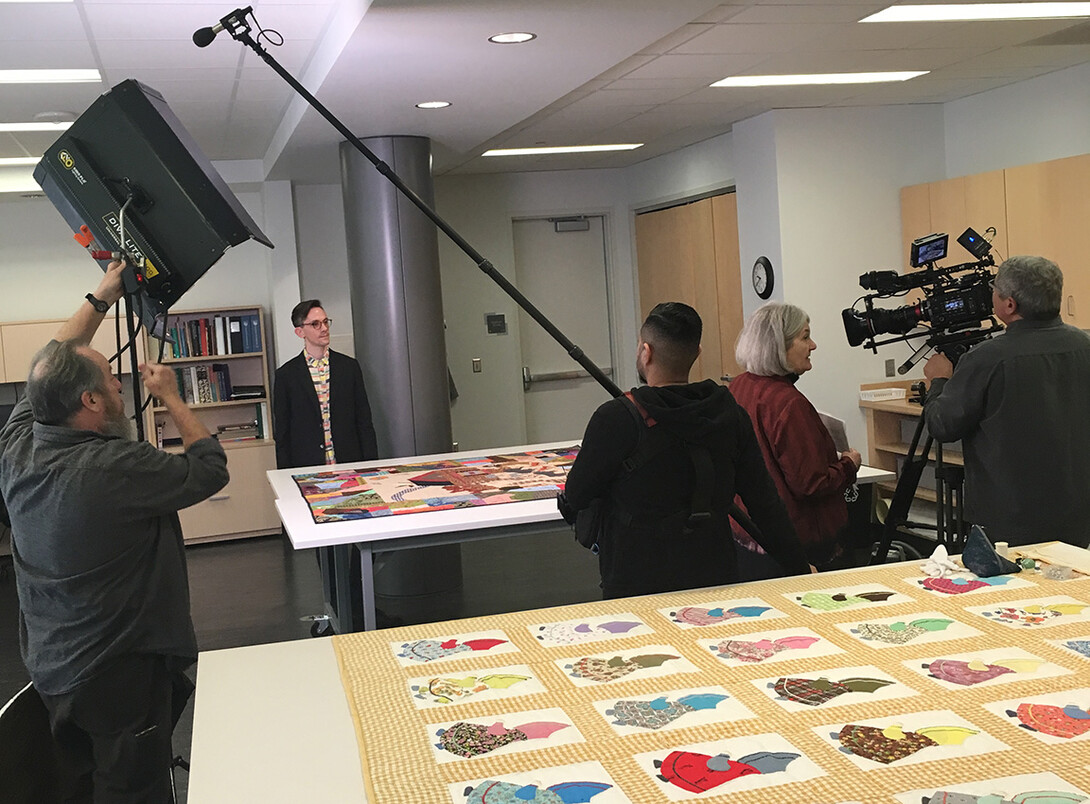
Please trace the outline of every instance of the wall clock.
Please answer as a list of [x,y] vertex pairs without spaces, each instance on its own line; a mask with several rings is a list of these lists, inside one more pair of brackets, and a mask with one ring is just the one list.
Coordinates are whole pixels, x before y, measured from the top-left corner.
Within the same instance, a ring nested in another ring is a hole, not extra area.
[[774,270],[771,262],[766,256],[760,256],[754,263],[752,271],[752,282],[754,290],[760,298],[766,300],[770,298],[772,294],[774,286]]

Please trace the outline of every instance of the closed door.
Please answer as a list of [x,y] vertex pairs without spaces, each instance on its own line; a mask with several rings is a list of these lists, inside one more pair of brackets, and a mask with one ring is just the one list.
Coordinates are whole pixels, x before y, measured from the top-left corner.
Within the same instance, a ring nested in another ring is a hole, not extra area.
[[693,307],[701,317],[703,324],[702,350],[690,373],[691,382],[737,375],[741,371],[734,358],[734,345],[743,321],[736,196],[733,192],[638,215],[635,224],[641,317],[645,317],[656,304],[667,301],[683,302]]
[[[514,221],[514,241],[516,286],[574,343],[599,367],[611,371],[610,314],[607,290],[604,227],[603,217],[586,217],[585,223],[557,222],[547,219]],[[577,362],[527,314],[520,310],[518,318],[524,383],[526,444],[580,439],[593,410],[611,397],[597,381],[588,377]]]

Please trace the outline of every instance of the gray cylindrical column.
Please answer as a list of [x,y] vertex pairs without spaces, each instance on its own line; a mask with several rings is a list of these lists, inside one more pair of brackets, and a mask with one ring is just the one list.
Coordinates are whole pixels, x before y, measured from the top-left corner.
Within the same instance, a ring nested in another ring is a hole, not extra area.
[[[446,452],[453,449],[438,251],[438,231],[432,222],[398,191],[362,154],[346,141],[340,150],[355,351],[363,370],[381,457],[397,457]],[[384,555],[381,570],[376,562],[376,593],[385,596],[416,596],[458,587],[461,581],[459,547],[454,545]],[[399,136],[366,138],[363,142],[430,206],[434,206],[434,191],[430,167],[430,141],[425,137]]]

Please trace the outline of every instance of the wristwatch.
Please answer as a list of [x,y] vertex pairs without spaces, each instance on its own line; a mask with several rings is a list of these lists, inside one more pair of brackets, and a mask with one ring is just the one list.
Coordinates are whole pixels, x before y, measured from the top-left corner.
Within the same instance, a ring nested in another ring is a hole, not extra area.
[[101,313],[108,313],[110,306],[108,303],[97,298],[92,293],[88,293],[85,297],[89,303],[93,306],[95,310]]

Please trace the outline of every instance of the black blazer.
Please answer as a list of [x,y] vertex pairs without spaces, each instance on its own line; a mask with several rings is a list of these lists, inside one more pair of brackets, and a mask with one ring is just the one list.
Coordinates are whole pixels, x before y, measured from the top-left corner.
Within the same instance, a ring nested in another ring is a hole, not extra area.
[[[324,437],[319,402],[304,354],[300,353],[276,370],[273,389],[273,431],[278,469],[325,464]],[[378,457],[376,436],[361,370],[356,360],[331,349],[329,353],[331,433],[337,462],[370,460]]]

